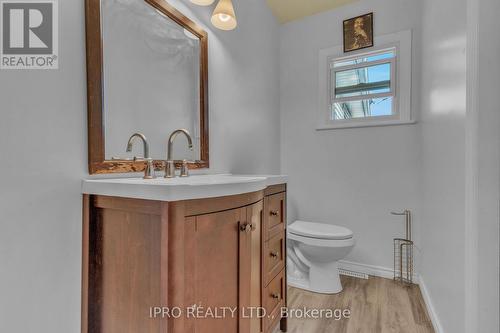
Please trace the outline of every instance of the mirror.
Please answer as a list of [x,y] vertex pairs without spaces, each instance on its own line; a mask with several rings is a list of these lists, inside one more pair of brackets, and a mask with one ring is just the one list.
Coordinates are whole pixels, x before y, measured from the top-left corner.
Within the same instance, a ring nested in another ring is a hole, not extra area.
[[[89,106],[89,173],[129,172],[142,171],[146,163],[127,160],[135,156],[142,156],[142,144],[135,145],[131,153],[124,152],[128,139],[135,132],[142,132],[148,139],[151,157],[155,159],[155,168],[161,168],[166,157],[168,136],[176,129],[185,128],[191,133],[194,145],[193,152],[188,149],[186,139],[180,135],[174,144],[172,155],[174,159],[196,161],[189,165],[194,168],[208,167],[207,33],[163,0],[87,0],[87,54]],[[99,15],[93,16],[96,11]]]

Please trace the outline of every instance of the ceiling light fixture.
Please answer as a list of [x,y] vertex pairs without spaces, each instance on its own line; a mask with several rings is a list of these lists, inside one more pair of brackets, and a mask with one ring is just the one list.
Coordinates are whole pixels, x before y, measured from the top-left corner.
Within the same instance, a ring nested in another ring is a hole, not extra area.
[[214,26],[219,29],[224,30],[232,30],[236,28],[237,22],[235,14],[233,5],[231,0],[220,0],[215,9],[212,16],[211,21]]
[[197,5],[204,6],[208,6],[213,4],[215,0],[189,0],[193,3]]

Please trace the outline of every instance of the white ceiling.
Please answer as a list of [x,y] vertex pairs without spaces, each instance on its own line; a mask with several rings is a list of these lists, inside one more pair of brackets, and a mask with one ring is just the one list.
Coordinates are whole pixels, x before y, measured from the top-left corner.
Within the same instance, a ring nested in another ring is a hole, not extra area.
[[307,16],[330,10],[343,5],[357,1],[358,0],[267,0],[267,2],[272,11],[279,21],[280,23],[284,23],[299,19]]

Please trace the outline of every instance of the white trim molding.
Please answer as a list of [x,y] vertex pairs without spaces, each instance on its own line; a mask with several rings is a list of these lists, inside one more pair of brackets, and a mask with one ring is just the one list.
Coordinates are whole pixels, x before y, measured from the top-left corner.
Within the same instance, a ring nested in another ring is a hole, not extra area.
[[[371,276],[375,276],[390,279],[394,279],[394,270],[391,268],[380,266],[365,264],[343,260],[339,260],[339,268],[351,271],[367,274]],[[412,280],[417,284],[419,283],[419,276],[415,273]]]
[[435,333],[444,333],[444,331],[441,324],[436,311],[425,283],[424,279],[420,276],[419,279],[419,285],[421,293],[429,315],[431,321],[435,331]]
[[464,294],[464,332],[479,332],[479,289],[478,262],[479,258],[478,239],[478,179],[479,175],[478,154],[479,127],[478,122],[478,98],[479,86],[478,75],[479,65],[478,61],[479,39],[479,0],[467,0],[467,14],[466,79],[467,84],[466,91],[465,149],[465,224],[464,229],[465,233],[464,242],[465,249]]

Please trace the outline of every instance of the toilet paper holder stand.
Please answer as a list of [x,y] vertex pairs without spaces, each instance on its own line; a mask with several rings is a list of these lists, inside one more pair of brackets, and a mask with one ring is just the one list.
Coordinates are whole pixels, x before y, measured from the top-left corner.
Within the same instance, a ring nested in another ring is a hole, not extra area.
[[391,215],[405,216],[405,229],[406,231],[405,238],[393,238],[394,246],[394,280],[403,284],[408,285],[413,284],[413,246],[414,244],[411,238],[412,226],[412,221],[411,210],[406,209],[402,212],[391,212]]

